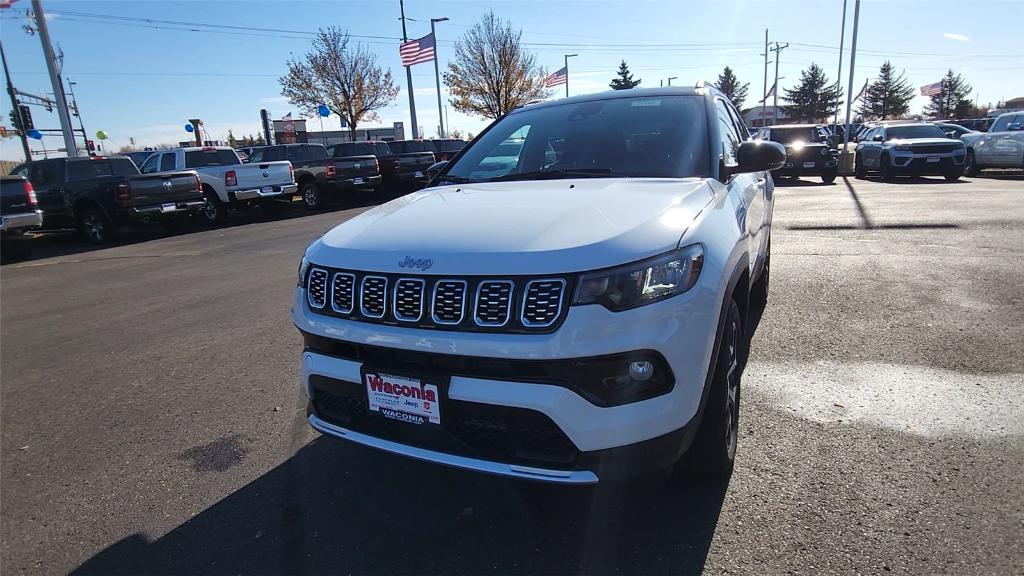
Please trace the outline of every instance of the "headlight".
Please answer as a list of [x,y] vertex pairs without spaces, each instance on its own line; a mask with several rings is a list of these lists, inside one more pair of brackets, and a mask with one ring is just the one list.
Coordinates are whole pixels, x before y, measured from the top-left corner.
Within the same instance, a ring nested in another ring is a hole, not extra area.
[[584,274],[580,280],[573,301],[573,305],[600,304],[612,311],[622,311],[665,299],[686,292],[696,283],[703,265],[703,249],[701,245],[696,244],[649,259],[612,269]]
[[298,271],[297,280],[297,286],[305,288],[305,282],[306,274],[310,265],[309,261],[304,256],[301,261]]

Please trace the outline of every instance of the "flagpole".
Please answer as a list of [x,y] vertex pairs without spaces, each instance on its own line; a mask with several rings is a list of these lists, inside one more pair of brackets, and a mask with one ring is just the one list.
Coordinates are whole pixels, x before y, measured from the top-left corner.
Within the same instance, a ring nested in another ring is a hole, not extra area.
[[844,129],[844,154],[848,152],[850,119],[851,115],[852,99],[852,94],[855,70],[855,62],[858,32],[859,16],[860,0],[856,0],[855,3],[851,50],[850,70],[848,86],[848,91],[846,111],[846,119]]
[[[415,105],[415,100],[411,74],[411,66],[405,66],[406,70],[408,91],[409,93],[409,103],[412,126],[412,139],[415,140],[418,136],[418,128]],[[404,0],[399,0],[400,4],[401,18],[403,34],[402,38],[403,44],[408,41],[406,26],[406,20],[404,14]],[[436,53],[436,45],[435,50]]]
[[437,89],[437,94],[439,118],[439,136],[443,139],[446,137],[443,114],[443,110],[439,72],[438,53],[439,46],[435,30],[435,23],[447,21],[447,17],[433,19],[430,20],[431,24],[431,34],[433,38],[434,46],[434,57],[435,77]]
[[[845,36],[845,25],[847,10],[847,0],[843,0],[842,26],[841,27],[841,37],[839,51],[839,60],[836,85],[839,90],[841,90],[841,82],[842,70],[843,52]],[[835,114],[834,123],[838,125],[838,120],[839,108],[837,108]]]

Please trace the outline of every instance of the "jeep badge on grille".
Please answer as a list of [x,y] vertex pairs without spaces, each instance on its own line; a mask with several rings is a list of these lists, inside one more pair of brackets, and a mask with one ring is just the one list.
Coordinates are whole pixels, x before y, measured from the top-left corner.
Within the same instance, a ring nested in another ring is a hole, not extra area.
[[403,261],[399,261],[398,266],[402,268],[418,269],[422,271],[426,271],[432,267],[433,263],[432,259],[416,259],[406,256]]

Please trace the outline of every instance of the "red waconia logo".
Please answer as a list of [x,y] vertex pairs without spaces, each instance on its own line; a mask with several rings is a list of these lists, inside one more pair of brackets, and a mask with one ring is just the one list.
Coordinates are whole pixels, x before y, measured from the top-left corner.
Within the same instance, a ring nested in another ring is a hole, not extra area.
[[402,396],[425,400],[432,402],[436,402],[436,396],[434,390],[427,389],[422,382],[419,388],[403,385],[393,384],[386,381],[378,375],[369,375],[369,382],[370,386],[373,391]]

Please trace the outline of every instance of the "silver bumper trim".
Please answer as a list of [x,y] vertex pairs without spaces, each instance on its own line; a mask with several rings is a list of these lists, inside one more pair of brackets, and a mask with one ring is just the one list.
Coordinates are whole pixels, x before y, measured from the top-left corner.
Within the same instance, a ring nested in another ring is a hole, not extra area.
[[250,200],[260,198],[273,198],[296,193],[298,189],[298,185],[294,183],[282,186],[274,186],[281,190],[268,193],[264,193],[261,188],[257,188],[233,191],[236,199],[241,200]]
[[310,425],[315,429],[324,434],[399,455],[458,468],[502,476],[519,478],[549,483],[582,485],[597,484],[598,478],[592,471],[569,471],[545,469],[514,465],[465,457],[427,450],[373,437],[346,429],[326,422],[311,414],[308,418]]
[[43,218],[41,209],[36,211],[6,215],[0,217],[0,230],[31,228],[41,226]]
[[164,210],[161,205],[150,206],[139,208],[132,208],[133,212],[140,215],[161,214],[166,214],[184,212],[199,208],[205,205],[206,200],[197,200],[199,201],[178,202],[174,203],[176,208]]

